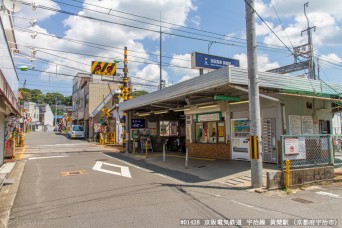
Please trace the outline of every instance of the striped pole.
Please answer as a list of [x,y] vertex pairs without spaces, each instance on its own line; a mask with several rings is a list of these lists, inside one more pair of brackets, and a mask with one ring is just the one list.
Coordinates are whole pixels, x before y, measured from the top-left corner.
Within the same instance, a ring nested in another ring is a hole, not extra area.
[[[128,99],[128,78],[127,73],[128,75],[128,69],[127,65],[128,61],[127,56],[128,51],[126,46],[124,49],[124,67],[123,71],[124,73],[123,82],[123,86],[122,93],[124,101],[127,101]],[[122,124],[123,128],[123,151],[128,152],[128,118],[126,110],[123,114],[124,120],[126,121]]]

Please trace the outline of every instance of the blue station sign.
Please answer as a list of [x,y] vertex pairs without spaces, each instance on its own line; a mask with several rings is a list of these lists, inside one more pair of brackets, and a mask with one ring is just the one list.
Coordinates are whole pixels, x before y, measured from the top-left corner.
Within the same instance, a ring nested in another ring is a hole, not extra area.
[[239,60],[223,57],[206,54],[202,53],[194,52],[191,55],[191,65],[192,69],[199,68],[219,69],[220,68],[227,67],[228,65],[232,65],[238,67],[240,66],[239,61]]
[[145,119],[131,119],[131,128],[134,129],[145,128]]

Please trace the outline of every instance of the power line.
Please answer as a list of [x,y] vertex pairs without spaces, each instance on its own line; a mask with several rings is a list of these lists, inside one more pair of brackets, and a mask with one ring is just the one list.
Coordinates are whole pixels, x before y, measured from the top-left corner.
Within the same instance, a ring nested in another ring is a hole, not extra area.
[[253,7],[249,4],[247,0],[245,0],[245,2],[255,13],[259,18],[267,27],[276,37],[293,56],[295,54],[292,51],[280,38],[273,30],[266,22]]
[[[106,20],[92,17],[90,16],[82,15],[66,11],[44,6],[39,5],[38,8],[39,8],[69,15],[97,21],[102,22],[114,24],[123,26],[137,29],[142,30],[153,32],[159,32],[157,33],[161,32],[156,30],[146,28],[142,28],[137,26],[120,23]],[[168,35],[191,39],[199,41],[211,42],[213,40],[210,40],[202,38],[197,38],[189,36],[178,34],[166,32],[163,32],[163,33]],[[233,43],[221,42],[216,41],[214,42],[220,44],[225,45],[239,47],[245,47],[245,45],[238,45]],[[28,5],[32,4],[31,3],[23,2],[23,4]],[[271,48],[266,46],[262,48]]]
[[[146,19],[160,23],[161,22],[164,24],[166,24],[183,28],[196,31],[212,34],[217,35],[221,37],[220,39],[225,40],[224,37],[240,40],[244,41],[245,44],[246,40],[246,39],[238,37],[236,37],[224,34],[217,33],[200,29],[193,28],[186,26],[176,24],[151,18],[142,16],[140,15],[129,13],[122,11],[117,10],[97,5],[84,2],[76,0],[71,0],[73,1],[85,4],[86,5],[94,6],[102,9],[106,9],[110,11],[107,15],[115,16],[116,17],[122,18],[124,17],[122,17],[115,15],[110,14],[111,11],[117,12],[128,15],[141,18]],[[131,20],[139,22],[153,25],[158,27],[159,25],[141,21],[128,18],[123,19]],[[282,48],[281,46],[277,45],[268,44],[260,42],[256,42],[263,45],[272,46],[280,48]],[[171,27],[164,27],[170,29],[177,30]],[[86,10],[93,11],[95,10],[88,9]],[[104,14],[103,12],[95,11],[100,13]],[[183,30],[179,31],[185,32],[187,32]],[[76,6],[74,6],[80,8],[82,7]],[[217,37],[214,38],[217,39]],[[64,4],[66,3],[61,3]]]

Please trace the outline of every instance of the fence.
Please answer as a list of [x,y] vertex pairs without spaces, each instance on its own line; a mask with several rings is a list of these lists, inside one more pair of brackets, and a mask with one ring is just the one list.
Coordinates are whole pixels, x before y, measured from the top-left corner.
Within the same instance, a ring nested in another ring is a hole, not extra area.
[[285,161],[290,159],[291,163],[291,167],[309,167],[320,166],[337,165],[342,164],[342,153],[341,149],[342,145],[342,135],[282,135],[281,138],[282,149],[281,156],[281,168],[285,169]]
[[342,166],[342,134],[333,134],[335,135],[331,135],[332,139],[333,148],[334,158],[334,165],[337,166]]

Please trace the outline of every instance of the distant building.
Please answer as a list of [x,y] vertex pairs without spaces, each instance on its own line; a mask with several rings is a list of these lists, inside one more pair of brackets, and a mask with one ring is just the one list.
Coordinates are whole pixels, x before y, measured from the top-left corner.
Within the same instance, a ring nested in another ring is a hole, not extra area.
[[29,131],[37,131],[39,130],[38,127],[41,123],[40,122],[40,118],[39,105],[33,102],[24,102],[25,115],[26,123],[27,123],[26,125]]
[[38,130],[41,131],[48,131],[53,130],[54,120],[54,116],[51,109],[49,104],[40,104],[38,105],[39,111],[39,121]]

